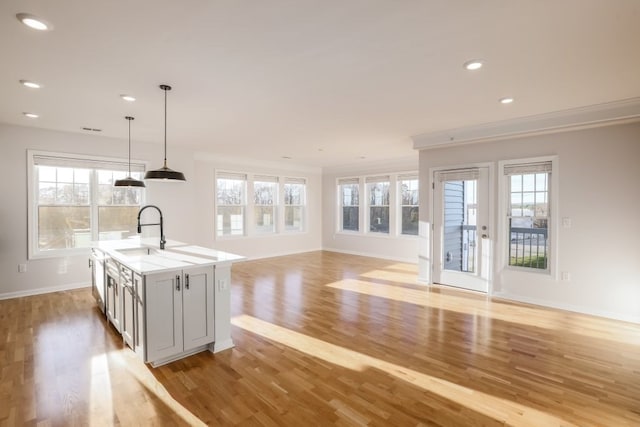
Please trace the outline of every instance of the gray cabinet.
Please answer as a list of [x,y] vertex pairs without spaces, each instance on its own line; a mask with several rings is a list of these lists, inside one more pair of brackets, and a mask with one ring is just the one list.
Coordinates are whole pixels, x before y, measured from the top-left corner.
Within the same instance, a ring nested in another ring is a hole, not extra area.
[[144,358],[146,362],[156,362],[163,363],[177,356],[181,357],[192,352],[199,351],[202,347],[214,342],[214,267],[196,267],[185,270],[146,275],[144,287],[144,323],[145,341]]
[[91,255],[89,259],[89,266],[91,269],[91,273],[92,293],[100,310],[105,314],[105,272],[104,263],[105,257],[104,253],[96,249],[92,249]]
[[121,330],[121,294],[119,276],[119,265],[111,259],[105,259],[105,269],[106,273],[105,278],[106,282],[105,293],[106,291],[105,305],[106,315],[108,320],[115,328],[119,333]]

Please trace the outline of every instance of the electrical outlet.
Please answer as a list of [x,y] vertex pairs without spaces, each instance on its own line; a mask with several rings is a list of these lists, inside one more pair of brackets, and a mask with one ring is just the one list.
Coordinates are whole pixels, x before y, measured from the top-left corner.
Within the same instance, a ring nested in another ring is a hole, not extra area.
[[561,274],[561,280],[564,281],[570,281],[570,273],[565,271],[562,271]]
[[18,272],[21,273],[25,273],[27,270],[27,265],[25,264],[18,264]]
[[572,224],[572,222],[571,218],[567,217],[563,217],[562,220],[562,224],[563,228],[571,228]]
[[227,281],[224,279],[219,279],[218,281],[218,285],[219,291],[224,291],[228,288]]

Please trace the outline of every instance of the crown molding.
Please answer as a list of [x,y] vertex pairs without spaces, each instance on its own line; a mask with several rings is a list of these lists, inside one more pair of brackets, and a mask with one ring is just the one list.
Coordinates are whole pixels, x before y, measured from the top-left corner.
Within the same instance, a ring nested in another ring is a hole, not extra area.
[[640,97],[565,110],[518,118],[437,132],[417,135],[412,137],[414,149],[425,149],[442,147],[533,135],[566,131],[640,121]]

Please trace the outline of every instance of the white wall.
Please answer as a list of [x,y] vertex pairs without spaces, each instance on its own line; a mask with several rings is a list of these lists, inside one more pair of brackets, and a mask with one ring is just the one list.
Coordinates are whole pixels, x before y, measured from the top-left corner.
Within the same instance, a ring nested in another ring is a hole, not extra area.
[[[640,123],[568,132],[426,150],[420,152],[420,183],[429,182],[430,168],[485,162],[492,162],[498,172],[498,161],[549,155],[557,155],[559,168],[553,172],[558,181],[559,205],[551,207],[557,218],[571,218],[571,228],[562,228],[561,224],[555,224],[554,231],[558,240],[557,269],[554,275],[520,272],[504,268],[504,259],[494,258],[493,294],[497,296],[625,320],[640,322],[640,166]],[[426,185],[421,193],[420,215],[422,222],[428,223],[431,206]],[[498,205],[498,176],[492,184],[494,199],[493,212],[503,212]],[[420,260],[420,272],[430,272],[429,259]],[[559,271],[570,272],[570,281],[559,280]]]
[[[362,229],[364,222],[360,221],[361,229],[360,233],[346,233],[338,231],[339,227],[339,220],[337,182],[339,178],[407,172],[416,172],[418,168],[418,155],[411,157],[387,162],[383,164],[365,164],[361,166],[341,167],[323,170],[323,195],[322,199],[323,213],[323,234],[322,241],[323,249],[333,251],[416,263],[418,251],[418,238],[409,236],[392,236],[364,233]],[[364,194],[360,198],[362,204],[366,198]],[[365,212],[361,212],[361,219]]]
[[[28,260],[27,237],[27,149],[35,150],[112,157],[126,160],[127,141],[84,134],[61,132],[0,124],[0,161],[6,178],[0,181],[0,187],[4,202],[0,204],[0,270],[3,274],[0,283],[0,298],[6,298],[84,286],[89,284],[88,256],[78,256]],[[163,211],[167,239],[191,242],[210,247],[214,247],[250,257],[263,257],[277,254],[321,249],[320,203],[321,183],[319,175],[308,175],[311,194],[317,194],[309,200],[310,222],[310,232],[300,235],[218,242],[213,240],[213,188],[212,169],[209,163],[193,161],[197,154],[189,150],[169,146],[168,166],[185,174],[187,183],[146,182],[146,204],[157,204]],[[162,166],[163,153],[161,144],[147,144],[134,141],[132,145],[132,159],[146,161],[148,170]],[[27,264],[27,272],[18,274],[18,264]],[[224,164],[226,170],[237,166]]]
[[[240,254],[252,259],[284,255],[322,249],[321,238],[321,225],[322,209],[321,200],[322,186],[320,170],[289,165],[264,162],[254,163],[241,159],[220,158],[214,155],[199,152],[195,165],[198,199],[197,219],[198,225],[198,235],[195,242],[203,246],[213,247],[228,252]],[[216,170],[273,176],[305,178],[307,183],[306,226],[304,232],[284,232],[271,235],[238,237],[215,237],[215,176]]]

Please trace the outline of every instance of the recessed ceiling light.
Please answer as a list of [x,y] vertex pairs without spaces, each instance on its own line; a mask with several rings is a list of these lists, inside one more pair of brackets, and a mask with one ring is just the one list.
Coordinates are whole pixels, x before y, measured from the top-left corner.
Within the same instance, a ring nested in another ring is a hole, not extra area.
[[136,98],[132,96],[124,94],[120,95],[120,97],[124,100],[129,102],[133,102],[136,101]]
[[32,81],[24,80],[20,80],[20,83],[24,86],[29,88],[38,89],[42,87],[42,85],[38,83]]
[[31,118],[38,118],[39,116],[40,115],[33,113],[25,112],[22,114],[26,117]]
[[514,102],[514,98],[510,97],[504,97],[499,100],[500,103],[505,104],[509,104],[513,102]]
[[288,156],[281,156],[281,158],[286,159],[292,159],[292,157]]
[[484,65],[482,60],[476,59],[466,61],[463,65],[466,70],[472,71],[480,69]]
[[35,30],[44,31],[53,29],[52,25],[46,21],[33,15],[25,13],[18,13],[16,16],[23,24]]

